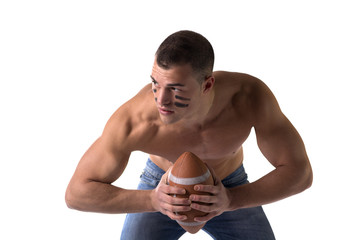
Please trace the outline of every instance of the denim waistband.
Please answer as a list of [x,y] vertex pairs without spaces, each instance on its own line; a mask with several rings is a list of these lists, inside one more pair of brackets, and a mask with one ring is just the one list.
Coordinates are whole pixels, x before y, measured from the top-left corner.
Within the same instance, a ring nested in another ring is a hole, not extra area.
[[229,175],[225,178],[222,181],[223,185],[228,188],[230,188],[234,187],[248,183],[248,177],[246,172],[245,171],[243,164],[242,165]]
[[[223,185],[228,188],[230,188],[234,187],[248,183],[248,178],[243,165],[242,165],[233,172],[222,180]],[[144,172],[146,172],[151,175],[159,181],[160,181],[161,178],[165,171],[159,167],[149,158],[146,163],[146,168],[145,166]]]

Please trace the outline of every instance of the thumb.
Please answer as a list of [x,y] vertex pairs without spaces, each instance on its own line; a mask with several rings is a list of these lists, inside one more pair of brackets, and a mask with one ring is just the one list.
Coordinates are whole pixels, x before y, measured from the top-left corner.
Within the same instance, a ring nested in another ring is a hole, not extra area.
[[172,166],[170,167],[169,168],[164,174],[161,179],[161,182],[166,183],[164,184],[169,185],[168,177],[170,172],[171,172]]
[[206,163],[205,164],[208,168],[212,176],[214,183],[215,186],[221,181],[216,174],[213,168]]

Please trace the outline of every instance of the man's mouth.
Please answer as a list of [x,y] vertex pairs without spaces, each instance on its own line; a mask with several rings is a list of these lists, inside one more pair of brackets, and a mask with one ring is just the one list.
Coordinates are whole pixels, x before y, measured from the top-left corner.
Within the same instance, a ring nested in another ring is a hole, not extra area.
[[168,109],[162,108],[158,108],[160,113],[160,114],[167,115],[174,113],[174,111]]

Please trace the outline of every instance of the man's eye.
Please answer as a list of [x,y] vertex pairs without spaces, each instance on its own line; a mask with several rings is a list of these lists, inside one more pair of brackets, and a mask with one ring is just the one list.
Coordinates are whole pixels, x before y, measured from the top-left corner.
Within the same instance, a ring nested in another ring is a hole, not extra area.
[[152,81],[152,83],[154,86],[158,86],[158,83],[156,81]]
[[181,90],[177,88],[172,88],[172,90],[174,90],[176,92],[180,92]]

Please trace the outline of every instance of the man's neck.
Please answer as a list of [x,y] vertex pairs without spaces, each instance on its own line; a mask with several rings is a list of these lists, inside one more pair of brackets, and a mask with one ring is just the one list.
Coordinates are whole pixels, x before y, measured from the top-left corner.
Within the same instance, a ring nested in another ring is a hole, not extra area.
[[204,129],[204,127],[216,117],[216,116],[217,115],[213,114],[216,110],[214,109],[214,105],[215,91],[213,88],[210,93],[203,99],[203,103],[198,106],[201,106],[198,110],[196,115],[192,116],[191,118],[183,119],[177,123],[181,125],[181,127],[194,130],[194,131],[198,131]]

